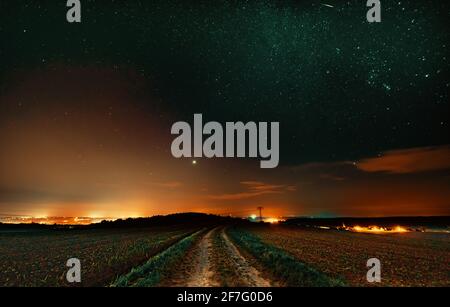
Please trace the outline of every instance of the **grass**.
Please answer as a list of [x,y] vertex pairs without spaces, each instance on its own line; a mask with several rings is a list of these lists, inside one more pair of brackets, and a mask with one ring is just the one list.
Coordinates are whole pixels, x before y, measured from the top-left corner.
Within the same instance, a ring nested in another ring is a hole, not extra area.
[[228,232],[230,236],[239,246],[243,248],[267,267],[275,277],[280,278],[288,286],[315,287],[345,286],[345,283],[339,279],[332,278],[321,272],[299,261],[292,256],[281,249],[263,242],[256,236],[244,230],[235,228],[230,228]]
[[162,252],[149,259],[146,263],[138,267],[132,269],[128,274],[120,276],[112,285],[118,287],[127,287],[131,286],[136,287],[149,287],[157,285],[161,280],[164,275],[170,268],[173,265],[181,258],[184,256],[187,251],[193,244],[204,230],[200,230],[190,235],[171,246]]

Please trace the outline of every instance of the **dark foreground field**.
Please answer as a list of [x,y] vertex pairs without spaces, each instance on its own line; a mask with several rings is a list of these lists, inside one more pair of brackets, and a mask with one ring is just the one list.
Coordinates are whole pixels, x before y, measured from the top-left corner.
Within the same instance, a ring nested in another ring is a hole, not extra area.
[[[366,279],[366,260],[373,257],[380,258],[382,282],[377,286],[450,286],[450,235],[446,233],[429,233],[413,232],[394,234],[368,234],[334,230],[325,230],[283,225],[254,224],[239,220],[197,215],[179,215],[174,217],[146,220],[124,221],[93,226],[72,228],[64,227],[0,227],[0,286],[216,286],[373,286]],[[66,281],[66,260],[73,257],[80,259],[82,280],[81,284],[71,284]]]
[[[312,266],[331,276],[340,276],[350,285],[359,286],[377,285],[384,286],[450,286],[450,233],[431,233],[415,232],[392,234],[374,234],[356,233],[345,231],[300,228],[292,227],[253,227],[252,232],[262,238],[264,242],[279,247],[303,262],[307,263]],[[381,262],[381,270],[382,282],[378,284],[369,284],[366,280],[367,269],[366,264],[368,258],[378,258]]]

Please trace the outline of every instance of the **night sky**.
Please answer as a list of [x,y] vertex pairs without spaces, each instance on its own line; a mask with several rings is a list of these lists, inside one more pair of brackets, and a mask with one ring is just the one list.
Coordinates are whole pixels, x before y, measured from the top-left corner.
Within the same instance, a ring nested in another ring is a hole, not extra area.
[[[263,205],[268,215],[315,215],[319,216],[350,215],[450,215],[450,161],[448,109],[449,97],[449,31],[450,4],[445,1],[382,1],[382,23],[367,23],[365,1],[94,1],[82,0],[82,23],[67,23],[65,1],[1,1],[0,9],[0,214],[40,216],[100,216],[105,217],[138,216],[181,211],[196,211],[241,215],[253,214],[256,206]],[[179,120],[192,122],[194,113],[202,113],[205,121],[280,121],[280,165],[277,169],[261,170],[257,159],[199,159],[195,165],[191,159],[174,159],[170,152],[170,125]]]

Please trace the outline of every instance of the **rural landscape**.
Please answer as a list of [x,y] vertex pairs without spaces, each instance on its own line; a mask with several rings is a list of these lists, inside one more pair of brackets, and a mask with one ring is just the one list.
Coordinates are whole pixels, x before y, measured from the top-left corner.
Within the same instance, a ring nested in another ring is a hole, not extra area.
[[[326,221],[301,219],[289,220],[283,223],[263,223],[251,222],[243,219],[193,213],[146,218],[131,219],[80,226],[25,224],[17,225],[0,224],[0,286],[79,286],[134,287],[196,287],[239,287],[244,286],[259,287],[422,286],[450,286],[450,236],[446,217],[422,220],[415,218],[416,225],[421,221],[423,225],[413,229],[411,225],[401,229],[387,226],[374,229],[359,225],[356,232],[349,226],[332,227],[336,220],[328,219],[328,226],[324,226]],[[373,257],[380,259],[382,266],[382,282],[369,284],[366,279],[366,260]],[[73,257],[81,259],[81,283],[69,283],[66,279],[66,260]],[[431,229],[426,225],[432,220],[441,228]],[[380,223],[389,223],[381,218]]]
[[[450,41],[449,23],[450,1],[298,0],[132,0],[0,1],[0,287],[22,287],[111,288],[130,305],[135,297],[149,304],[159,299],[169,303],[169,292],[216,292],[248,292],[241,287],[259,287],[256,299],[267,304],[258,294],[285,292],[272,298],[275,305],[290,291],[295,302],[307,302],[296,287],[305,287],[308,294],[312,287],[327,287],[310,301],[343,297],[347,304],[359,302],[353,294],[323,295],[329,290],[357,287],[376,291],[382,287],[450,287],[450,141],[449,137]],[[33,303],[54,301],[62,306],[66,301],[41,294],[13,296],[14,303],[29,296]],[[148,288],[145,295],[123,295],[116,288]],[[95,295],[104,306],[106,295]],[[226,302],[236,303],[229,294]]]

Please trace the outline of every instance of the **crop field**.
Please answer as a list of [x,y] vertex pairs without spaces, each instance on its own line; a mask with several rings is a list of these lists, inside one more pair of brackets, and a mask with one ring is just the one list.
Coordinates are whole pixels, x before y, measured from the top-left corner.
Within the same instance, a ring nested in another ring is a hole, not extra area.
[[53,286],[68,285],[66,278],[67,269],[66,264],[67,259],[74,257],[80,259],[83,270],[82,286],[94,286],[105,285],[118,275],[128,271],[131,267],[142,262],[163,250],[172,243],[192,232],[192,229],[149,228],[151,229],[123,229],[59,231],[48,231],[0,232],[0,286]]
[[[277,247],[285,251],[300,261],[306,263],[330,276],[342,278],[351,286],[450,286],[450,235],[446,233],[426,233],[416,232],[393,234],[375,234],[355,233],[344,231],[271,226],[273,227],[252,227],[251,232],[261,238],[263,242]],[[374,257],[380,259],[381,265],[382,279],[381,283],[367,283],[366,278],[367,266],[366,268],[367,259]]]
[[[208,224],[188,223],[183,225],[171,226],[95,229],[38,230],[0,231],[0,286],[99,286],[120,287],[187,286],[217,286],[302,287],[317,286],[330,287],[353,286],[450,286],[450,237],[448,233],[422,233],[416,232],[380,235],[334,230],[327,230],[280,225],[259,225],[252,223],[212,223]],[[80,259],[82,268],[82,282],[73,284],[66,281],[66,260],[73,257]],[[366,281],[367,260],[374,257],[380,259],[382,282],[373,284]]]

